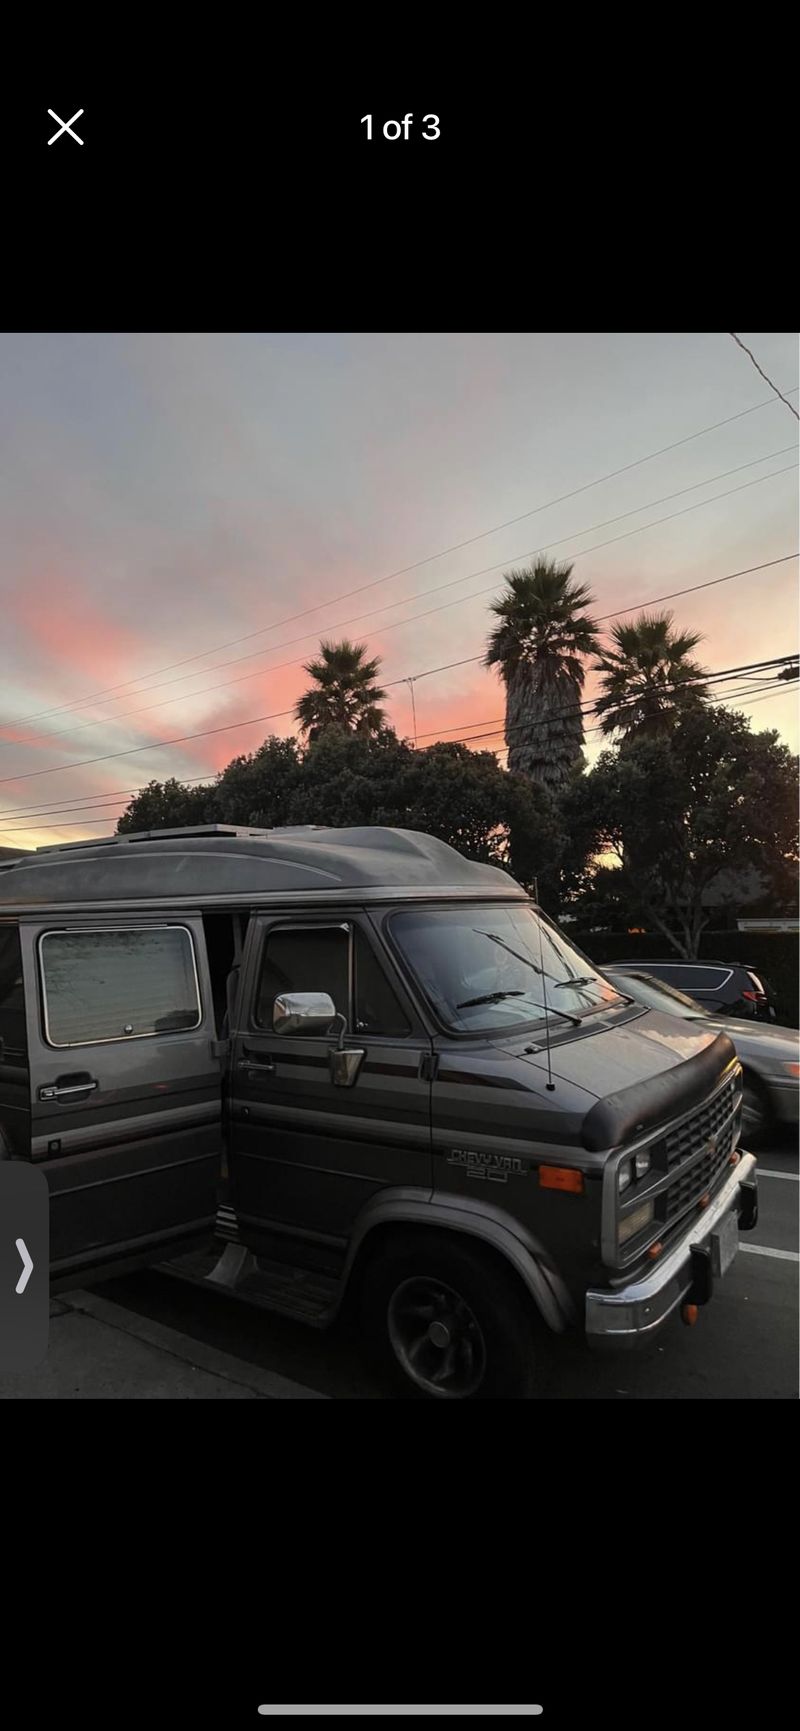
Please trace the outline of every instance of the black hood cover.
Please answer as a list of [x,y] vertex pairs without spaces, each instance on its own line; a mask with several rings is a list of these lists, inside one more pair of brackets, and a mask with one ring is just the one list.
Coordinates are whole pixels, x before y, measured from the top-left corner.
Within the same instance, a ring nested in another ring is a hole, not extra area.
[[664,1122],[675,1118],[701,1104],[736,1057],[735,1048],[726,1034],[719,1034],[712,1043],[680,1065],[600,1099],[587,1113],[582,1126],[582,1142],[587,1151],[598,1152],[620,1146]]

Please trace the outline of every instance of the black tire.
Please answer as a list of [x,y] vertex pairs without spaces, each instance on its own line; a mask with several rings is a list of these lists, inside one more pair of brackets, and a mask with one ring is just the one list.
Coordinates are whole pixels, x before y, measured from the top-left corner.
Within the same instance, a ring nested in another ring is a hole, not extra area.
[[431,1230],[390,1238],[367,1265],[361,1289],[362,1328],[375,1360],[407,1396],[452,1399],[530,1398],[535,1394],[537,1326],[542,1327],[534,1306],[511,1273],[474,1241]]
[[760,1082],[749,1072],[745,1070],[743,1078],[743,1093],[741,1145],[744,1152],[761,1150],[767,1143],[774,1129],[774,1117],[765,1092]]

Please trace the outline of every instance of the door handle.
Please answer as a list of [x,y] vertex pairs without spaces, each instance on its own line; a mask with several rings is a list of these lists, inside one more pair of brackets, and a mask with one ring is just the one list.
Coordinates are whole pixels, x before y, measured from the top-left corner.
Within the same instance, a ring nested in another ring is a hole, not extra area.
[[275,1066],[273,1060],[269,1055],[265,1056],[254,1054],[249,1054],[245,1048],[243,1057],[239,1062],[237,1068],[242,1073],[275,1074]]
[[58,1084],[39,1087],[38,1097],[40,1101],[48,1101],[88,1093],[98,1088],[98,1081],[90,1078],[83,1082],[63,1086]]

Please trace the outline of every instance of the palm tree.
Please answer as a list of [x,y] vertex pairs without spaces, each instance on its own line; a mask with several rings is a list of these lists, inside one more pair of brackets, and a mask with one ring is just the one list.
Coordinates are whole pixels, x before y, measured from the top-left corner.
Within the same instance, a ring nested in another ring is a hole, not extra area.
[[508,766],[557,792],[582,765],[583,726],[581,700],[585,674],[583,658],[600,650],[597,625],[583,610],[593,599],[587,586],[570,581],[574,566],[540,558],[528,568],[510,570],[504,577],[506,591],[490,605],[500,622],[492,631],[484,664],[498,667],[506,686],[506,740],[509,748]]
[[384,723],[385,712],[379,705],[387,693],[374,683],[381,659],[365,660],[366,644],[356,645],[345,639],[337,643],[322,640],[319,659],[305,664],[304,669],[316,683],[296,704],[295,717],[312,743],[328,727],[337,726],[347,732],[371,735],[379,733]]
[[593,671],[602,673],[601,693],[596,706],[605,735],[617,731],[625,738],[644,734],[652,736],[669,732],[683,709],[704,701],[706,693],[701,682],[706,671],[691,657],[691,652],[701,640],[701,633],[673,631],[672,611],[650,615],[644,610],[633,622],[615,624],[611,632],[613,647],[603,651]]

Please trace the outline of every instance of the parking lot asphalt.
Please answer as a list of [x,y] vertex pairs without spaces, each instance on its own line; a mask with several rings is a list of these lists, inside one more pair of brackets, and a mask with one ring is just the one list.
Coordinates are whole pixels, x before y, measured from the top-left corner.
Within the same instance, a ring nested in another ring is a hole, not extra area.
[[51,1302],[48,1350],[40,1363],[27,1371],[0,1375],[0,1399],[175,1399],[186,1400],[322,1398],[316,1393],[277,1373],[184,1334],[162,1322],[117,1304],[98,1288],[95,1292],[77,1290]]
[[[580,1338],[558,1339],[543,1333],[540,1343],[542,1399],[765,1399],[798,1398],[798,1162],[796,1134],[788,1131],[758,1156],[760,1217],[755,1231],[741,1237],[740,1252],[710,1305],[701,1310],[696,1327],[685,1328],[677,1318],[669,1323],[659,1339],[640,1352],[598,1356]],[[354,1323],[344,1320],[325,1333],[253,1308],[229,1296],[189,1285],[159,1272],[146,1271],[95,1288],[122,1308],[160,1323],[244,1362],[337,1399],[393,1399],[395,1387],[379,1380],[366,1365]]]

